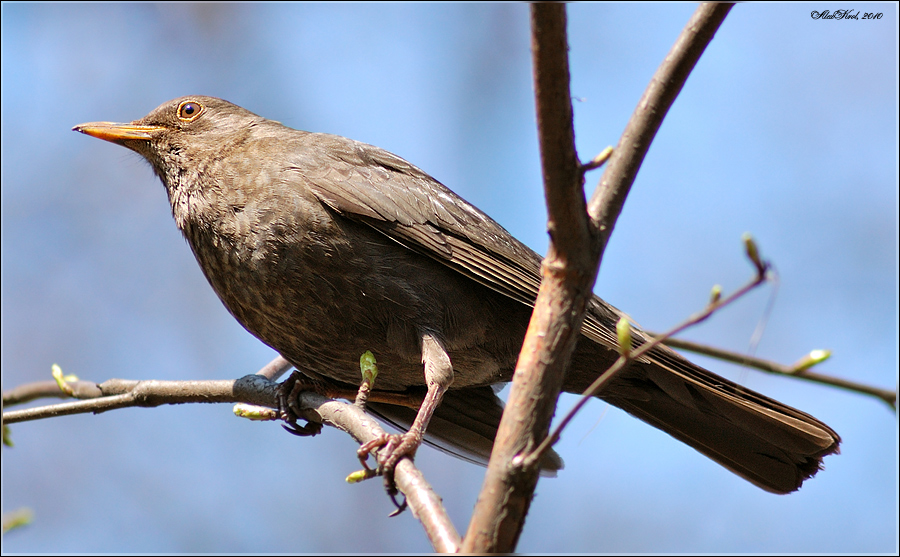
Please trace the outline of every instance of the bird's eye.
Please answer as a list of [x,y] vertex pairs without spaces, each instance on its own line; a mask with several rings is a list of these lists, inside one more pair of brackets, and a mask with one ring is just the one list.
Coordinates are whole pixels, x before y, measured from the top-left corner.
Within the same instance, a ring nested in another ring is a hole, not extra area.
[[202,113],[203,109],[202,105],[195,101],[185,101],[179,105],[177,113],[179,118],[184,121],[192,121]]

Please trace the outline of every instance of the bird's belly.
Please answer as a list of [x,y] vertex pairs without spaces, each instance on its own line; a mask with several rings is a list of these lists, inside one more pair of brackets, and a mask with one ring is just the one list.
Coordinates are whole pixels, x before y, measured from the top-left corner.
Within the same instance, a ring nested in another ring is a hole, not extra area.
[[380,368],[376,388],[394,391],[424,385],[420,341],[422,333],[436,334],[444,342],[454,367],[454,387],[490,384],[510,379],[531,309],[496,293],[444,265],[405,248],[364,225],[345,222],[339,235],[330,230],[329,244],[297,241],[279,245],[261,242],[238,249],[193,249],[210,283],[230,312],[249,332],[279,352],[301,370],[353,385],[360,383],[359,357],[367,350],[374,354]]

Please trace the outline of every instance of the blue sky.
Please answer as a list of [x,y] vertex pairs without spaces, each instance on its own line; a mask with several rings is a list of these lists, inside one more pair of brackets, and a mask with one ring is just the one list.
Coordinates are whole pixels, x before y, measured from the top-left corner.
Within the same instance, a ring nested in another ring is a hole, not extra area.
[[[541,253],[547,242],[534,117],[527,6],[515,4],[2,4],[2,376],[4,388],[49,377],[51,363],[96,382],[112,377],[150,379],[235,378],[255,371],[275,355],[236,323],[212,293],[170,216],[163,188],[144,161],[130,151],[69,131],[74,124],[95,120],[131,121],[171,98],[189,94],[216,95],[295,128],[340,134],[387,148],[429,172]],[[889,388],[897,387],[897,4],[855,4],[839,7],[885,14],[879,20],[813,21],[811,4],[740,4],[731,11],[662,125],[614,232],[595,291],[651,330],[668,328],[702,306],[713,283],[736,289],[753,273],[741,252],[740,235],[751,230],[781,276],[777,299],[756,355],[789,364],[814,347],[835,351],[821,371]],[[395,519],[378,481],[349,487],[342,478],[357,467],[354,442],[334,430],[310,440],[288,436],[278,426],[236,420],[228,406],[191,405],[62,418],[12,427],[16,448],[2,453],[3,511],[29,505],[37,514],[33,525],[3,538],[4,552],[231,552],[428,551],[430,546],[410,513]],[[567,464],[559,478],[541,480],[518,550],[525,552],[891,552],[897,551],[897,415],[873,398],[694,358],[711,369],[821,418],[843,436],[842,455],[826,458],[826,469],[794,495],[776,496],[762,492],[678,442],[612,407],[594,401],[572,424],[557,447]],[[695,7],[691,4],[573,4],[568,9],[577,147],[583,161],[615,143],[644,88]],[[484,470],[424,448],[417,459],[460,529],[465,530]],[[757,292],[684,337],[744,352],[772,291]],[[588,175],[588,192],[600,177]]]

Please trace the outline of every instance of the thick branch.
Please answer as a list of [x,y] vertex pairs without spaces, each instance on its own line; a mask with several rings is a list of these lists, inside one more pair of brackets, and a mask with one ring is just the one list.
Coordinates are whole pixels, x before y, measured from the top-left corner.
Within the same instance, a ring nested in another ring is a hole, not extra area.
[[621,139],[618,148],[588,207],[583,196],[583,169],[575,152],[567,50],[565,5],[561,4],[535,4],[531,6],[533,60],[538,128],[551,243],[542,267],[543,279],[514,376],[509,402],[500,425],[485,481],[462,548],[466,552],[514,552],[539,474],[535,466],[521,466],[534,460],[514,458],[532,451],[539,441],[546,435],[568,362],[579,336],[586,303],[590,298],[603,251],[646,152],[665,115],[730,6],[700,5],[650,84]]
[[526,468],[509,466],[515,456],[532,451],[547,434],[569,359],[578,339],[584,311],[596,275],[595,240],[587,217],[582,175],[575,150],[567,52],[565,5],[561,4],[533,4],[531,8],[532,22],[532,44],[538,127],[551,244],[542,266],[543,279],[515,372],[507,406],[500,425],[485,480],[463,546],[463,552],[514,552],[538,478],[537,466]]

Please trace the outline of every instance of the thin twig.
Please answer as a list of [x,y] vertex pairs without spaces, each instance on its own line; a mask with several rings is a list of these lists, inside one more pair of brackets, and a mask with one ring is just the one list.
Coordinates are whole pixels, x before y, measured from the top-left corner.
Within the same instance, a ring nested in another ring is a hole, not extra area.
[[584,391],[580,399],[561,420],[554,430],[539,446],[533,453],[522,457],[523,465],[528,466],[540,461],[542,455],[550,449],[559,439],[563,430],[574,417],[592,397],[599,393],[602,389],[616,373],[670,337],[688,328],[704,321],[717,311],[729,305],[766,281],[766,267],[758,267],[758,274],[754,279],[744,286],[724,299],[710,303],[700,312],[692,316],[668,332],[652,338],[649,342],[645,342],[641,346],[622,355]]
[[[48,380],[30,383],[18,386],[3,392],[2,397],[4,407],[22,404],[42,398],[69,398],[73,395],[62,391],[56,381]],[[96,383],[88,381],[75,381],[67,383],[74,394],[74,398],[83,399],[95,398],[102,395]]]
[[279,354],[278,356],[259,370],[256,374],[265,377],[271,381],[276,381],[292,367],[292,364]]
[[[132,391],[139,382],[131,380],[112,379],[101,385],[94,382],[82,380],[65,382],[66,391],[62,390],[56,381],[41,381],[25,384],[3,392],[2,398],[4,408],[25,403],[42,398],[75,398],[81,400],[97,399],[117,394],[124,394]],[[272,381],[276,380],[293,366],[280,355],[259,370],[256,374]],[[70,406],[65,414],[93,412],[95,407],[100,411],[104,409],[111,409],[109,400],[102,402],[96,402],[93,406],[89,404]],[[40,412],[30,412],[34,419],[62,415],[54,411],[45,416]],[[210,387],[208,385],[199,387],[204,391]],[[182,386],[181,393],[185,392]]]
[[113,379],[99,385],[99,389],[103,392],[103,396],[90,399],[19,410],[7,411],[3,412],[3,423],[8,424],[67,415],[90,413],[100,413],[111,410],[129,407],[153,407],[170,404],[197,403],[229,403],[240,402],[264,406],[274,407],[274,384],[257,375],[250,375],[237,380],[179,381],[162,381],[154,380],[144,381],[122,380]]
[[600,231],[602,244],[604,248],[615,225],[616,217],[620,214],[629,190],[657,131],[696,63],[733,5],[708,3],[698,7],[684,28],[666,57],[653,76],[630,119],[588,205],[588,211]]
[[[83,413],[97,413],[125,407],[153,407],[168,404],[195,403],[244,403],[277,409],[277,384],[267,379],[265,373],[285,369],[286,362],[275,359],[259,372],[236,380],[182,381],[142,381],[111,379],[97,386],[102,395],[96,398],[20,410],[3,412],[3,423],[8,424],[44,418]],[[436,551],[455,552],[459,549],[460,538],[442,506],[440,497],[436,495],[410,459],[403,459],[394,472],[398,488],[404,493],[415,516],[421,521]],[[332,400],[315,393],[301,393],[299,403],[305,417],[331,425],[349,433],[358,441],[365,442],[385,434],[380,425],[353,405],[344,402]],[[410,404],[416,403],[388,395],[385,400]]]
[[[787,376],[833,386],[876,397],[885,402],[896,411],[896,391],[876,387],[845,379],[806,370],[799,371],[793,366],[789,366],[743,354],[725,350],[711,346],[675,338],[666,338],[663,343],[673,348],[686,350],[720,359],[774,374]],[[660,337],[659,333],[645,332],[649,337]]]
[[[395,477],[396,485],[404,495],[414,516],[422,522],[426,533],[436,552],[459,552],[460,538],[441,502],[441,498],[435,493],[411,459],[404,457],[395,467]],[[300,408],[308,413],[304,417],[330,425],[348,433],[359,443],[363,444],[383,436],[385,432],[376,421],[353,404],[330,400],[316,393],[304,392],[299,397]]]

